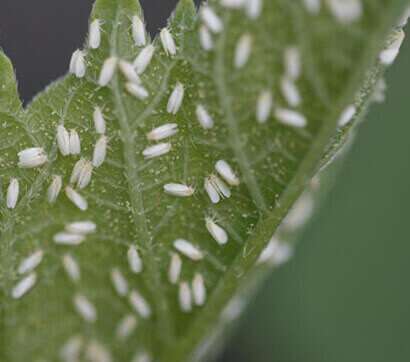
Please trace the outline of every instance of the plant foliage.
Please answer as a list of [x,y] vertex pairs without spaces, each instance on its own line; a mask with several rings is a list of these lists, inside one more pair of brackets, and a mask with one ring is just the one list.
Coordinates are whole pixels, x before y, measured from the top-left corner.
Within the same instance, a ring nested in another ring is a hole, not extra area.
[[[331,159],[350,127],[338,128],[339,117],[350,106],[355,108],[357,120],[370,101],[383,69],[377,58],[407,2],[399,0],[327,1],[317,10],[314,1],[265,0],[261,12],[243,9],[232,9],[212,0],[208,4],[223,23],[223,30],[211,35],[213,50],[204,50],[198,35],[204,21],[190,0],[181,0],[167,26],[177,45],[176,55],[166,54],[159,38],[154,40],[155,54],[140,79],[149,96],[139,100],[127,91],[125,78],[118,68],[108,86],[99,86],[101,68],[108,56],[132,62],[141,51],[132,37],[132,19],[136,14],[142,19],[142,11],[136,0],[96,0],[90,21],[100,20],[101,44],[97,49],[85,48],[86,73],[84,78],[68,75],[52,84],[24,109],[19,98],[12,66],[3,53],[0,58],[0,168],[1,172],[0,197],[0,360],[5,361],[76,361],[76,345],[80,352],[78,360],[103,361],[143,361],[144,354],[156,361],[178,361],[198,359],[211,343],[206,343],[222,322],[230,319],[238,308],[238,294],[251,280],[255,270],[267,269],[256,261],[292,206],[309,184],[324,159]],[[93,115],[96,105],[102,110],[106,123],[107,155],[103,165],[93,168],[90,185],[81,190],[72,185],[88,203],[87,210],[80,210],[66,195],[73,168],[80,158],[92,160],[95,145],[101,136],[94,130]],[[217,160],[226,160],[239,178],[239,185],[228,185],[232,195],[213,204],[204,188],[205,179],[215,173]],[[177,284],[169,281],[169,268],[176,239],[186,239],[199,250],[204,258],[195,262],[181,253],[182,267]],[[86,220],[96,224],[96,230],[76,246],[57,244],[54,239],[71,223]],[[192,305],[189,312],[181,310],[181,285],[187,287],[198,273],[203,276],[207,297],[203,306]],[[59,125],[78,133],[81,141],[81,154],[63,156],[59,149],[56,134]],[[31,147],[42,147],[49,160],[38,168],[18,168],[18,152]],[[177,124],[178,132],[167,140],[155,142],[147,139],[147,132],[168,122]],[[176,114],[167,111],[170,96],[178,82],[184,86],[183,102]],[[228,233],[228,243],[219,245],[206,227],[206,218],[211,219]],[[192,196],[180,197],[164,192],[164,184],[185,184],[195,189]],[[160,157],[146,158],[143,153],[146,148],[160,142],[170,142],[171,150]],[[20,263],[36,251],[41,251],[44,257],[34,271],[21,272]],[[37,283],[21,297],[13,296],[13,290],[28,275],[35,275]],[[47,192],[55,174],[62,177],[62,189],[54,203],[47,201]],[[129,301],[133,290],[143,297],[152,312],[148,318]],[[305,203],[281,229],[290,233],[307,212]],[[135,247],[142,261],[142,272],[130,270],[128,254],[131,246]],[[296,49],[300,57],[301,74],[293,74],[285,58]],[[9,182],[14,178],[19,182],[19,194],[15,208],[6,205],[10,195]],[[213,127],[204,129],[198,121],[198,105],[202,105],[213,119]],[[125,291],[118,293],[111,282],[113,270],[120,271],[126,280]],[[69,278],[63,264],[71,256],[80,268],[80,276]],[[282,242],[269,260],[278,263],[287,256],[286,241]],[[306,120],[306,125],[293,126],[283,114],[290,110]],[[273,106],[266,120],[256,113],[267,107],[266,94],[273,94]],[[81,298],[86,298],[95,318],[81,316]],[[130,333],[121,337],[118,324],[128,316]],[[352,16],[345,7],[350,3],[362,5]],[[300,102],[288,98],[293,86],[299,94]],[[245,57],[249,45],[250,57]],[[265,91],[265,103],[260,98]]]

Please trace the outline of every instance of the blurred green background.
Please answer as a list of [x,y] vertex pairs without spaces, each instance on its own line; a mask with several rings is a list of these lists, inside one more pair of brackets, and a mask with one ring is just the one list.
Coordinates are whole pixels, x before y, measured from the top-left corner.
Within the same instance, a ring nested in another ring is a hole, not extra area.
[[410,85],[410,38],[404,45],[396,63],[387,73],[388,90],[386,103],[372,107],[367,119],[362,125],[355,143],[337,179],[337,183],[302,236],[294,257],[290,263],[272,274],[245,314],[239,327],[220,361],[286,362],[410,362],[410,287],[407,282],[410,272]]

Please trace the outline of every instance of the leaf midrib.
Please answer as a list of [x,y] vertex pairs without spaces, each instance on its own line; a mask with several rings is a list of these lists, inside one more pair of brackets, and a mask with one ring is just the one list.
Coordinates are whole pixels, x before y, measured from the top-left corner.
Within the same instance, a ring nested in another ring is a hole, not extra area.
[[[171,315],[167,300],[163,292],[164,288],[162,284],[161,276],[155,259],[155,255],[153,251],[153,238],[148,229],[148,224],[145,215],[145,209],[138,169],[138,163],[136,157],[137,151],[134,140],[134,133],[129,121],[130,117],[124,103],[119,80],[119,76],[116,74],[113,79],[111,88],[114,96],[114,102],[120,113],[118,117],[120,132],[120,137],[123,143],[124,155],[125,171],[128,187],[128,192],[131,205],[131,211],[134,225],[137,231],[141,236],[139,240],[142,245],[136,245],[141,253],[144,264],[144,270],[141,275],[145,280],[147,287],[150,291],[157,315],[155,316],[157,325],[156,330],[165,346],[170,345],[174,339],[174,330],[171,320]],[[120,56],[117,51],[118,45],[117,31],[118,27],[114,26],[110,42],[112,56]],[[116,24],[119,20],[121,10],[118,4],[116,11]],[[148,111],[141,115],[146,118],[150,115]],[[136,124],[140,123],[142,119],[137,119]]]

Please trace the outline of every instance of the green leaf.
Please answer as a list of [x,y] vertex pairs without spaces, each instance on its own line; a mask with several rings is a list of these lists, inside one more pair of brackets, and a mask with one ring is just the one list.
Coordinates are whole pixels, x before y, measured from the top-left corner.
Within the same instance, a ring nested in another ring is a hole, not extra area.
[[[1,172],[0,197],[0,245],[1,335],[0,356],[2,361],[56,361],[70,342],[81,344],[79,360],[102,361],[128,361],[146,354],[156,361],[174,361],[195,360],[207,353],[215,340],[211,338],[239,309],[238,296],[248,296],[256,275],[269,269],[256,262],[274,233],[289,241],[293,228],[289,218],[277,229],[323,162],[332,158],[341,138],[355,122],[339,130],[337,124],[341,113],[350,105],[355,105],[358,114],[363,112],[370,101],[376,84],[384,69],[376,58],[406,3],[400,0],[357,0],[363,7],[362,15],[341,22],[328,0],[317,15],[307,11],[303,1],[273,0],[264,2],[263,10],[256,20],[249,17],[243,9],[226,9],[213,0],[209,4],[223,23],[223,31],[212,35],[214,50],[204,51],[197,35],[202,22],[191,0],[181,0],[168,26],[177,44],[177,55],[169,56],[163,50],[159,39],[154,39],[155,55],[140,79],[150,96],[141,101],[127,93],[125,78],[118,69],[107,87],[99,86],[98,81],[104,61],[110,56],[132,62],[142,49],[134,44],[131,28],[132,17],[143,14],[137,0],[96,0],[91,19],[100,19],[102,36],[98,49],[85,48],[87,68],[84,79],[68,75],[49,86],[24,109],[18,97],[12,66],[4,54],[0,56]],[[73,167],[80,158],[91,160],[99,135],[94,128],[93,113],[96,106],[100,107],[106,120],[107,156],[101,167],[94,167],[90,184],[78,191],[87,200],[88,208],[82,211],[67,198],[64,189],[69,185]],[[196,261],[178,253],[183,263],[179,283],[190,286],[195,276],[201,274],[205,282],[207,297],[204,306],[193,306],[190,312],[181,310],[178,284],[170,283],[168,273],[176,239],[189,240],[204,257]],[[278,119],[278,109],[291,109],[281,91],[281,83],[286,74],[283,55],[291,47],[299,50],[303,72],[290,82],[299,90],[302,102],[294,109],[307,120],[305,128],[292,126]],[[204,180],[214,173],[217,160],[226,160],[240,179],[240,184],[230,186],[231,196],[213,204],[204,189]],[[156,142],[147,140],[147,132],[165,123],[176,123],[179,131],[167,140],[172,150],[160,157],[147,159],[142,152]],[[68,224],[78,221],[92,221],[97,229],[76,247],[54,243],[56,234],[63,232]],[[81,140],[81,155],[64,156],[59,151],[56,134],[58,124],[77,131]],[[18,168],[18,152],[31,147],[43,147],[49,160],[43,165],[35,168]],[[259,95],[268,90],[274,95],[274,109],[265,122],[258,122],[256,112]],[[168,100],[178,82],[184,85],[185,93],[181,108],[174,114],[167,112]],[[229,241],[224,245],[218,244],[206,227],[205,218],[211,218],[227,232]],[[239,68],[234,66],[239,39],[252,44],[249,60]],[[164,184],[186,184],[195,190],[192,196],[178,197],[164,192]],[[54,204],[47,201],[47,191],[55,174],[62,177],[63,188]],[[37,251],[43,252],[43,258],[33,272],[21,273],[21,262]],[[9,183],[12,178],[18,179],[20,191],[15,208],[6,207]],[[128,299],[133,290],[143,297],[152,313],[137,312]],[[137,249],[143,265],[142,272],[135,273],[130,268],[127,255],[131,246]],[[211,129],[203,129],[197,119],[197,105],[202,105],[215,121]],[[125,297],[116,291],[111,280],[112,270],[119,270],[127,282]],[[15,287],[31,273],[36,274],[36,284],[22,296],[16,295]],[[69,277],[62,264],[69,254],[80,268],[80,276]],[[118,325],[128,315],[128,326],[136,325],[126,337],[118,337]],[[92,307],[83,317],[75,305],[76,296],[81,308],[85,297]],[[306,214],[306,204],[297,218]],[[281,260],[275,255],[274,264]]]

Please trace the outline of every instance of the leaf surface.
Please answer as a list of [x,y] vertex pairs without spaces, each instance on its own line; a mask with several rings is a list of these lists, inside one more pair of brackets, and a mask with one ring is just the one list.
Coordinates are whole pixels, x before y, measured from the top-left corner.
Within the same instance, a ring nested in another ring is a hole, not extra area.
[[[190,0],[182,0],[168,25],[177,45],[177,55],[167,55],[158,39],[154,39],[155,55],[140,80],[150,95],[144,100],[138,100],[127,92],[125,78],[118,69],[107,87],[98,86],[102,63],[111,56],[132,62],[142,49],[134,44],[131,26],[132,17],[143,12],[135,0],[97,0],[90,21],[101,20],[102,40],[99,49],[86,49],[87,75],[81,79],[68,75],[52,84],[23,109],[17,93],[12,66],[3,54],[0,59],[0,167],[1,171],[0,220],[1,359],[5,361],[58,361],[68,342],[78,341],[81,346],[79,360],[102,361],[130,361],[146,354],[159,361],[180,361],[199,358],[204,341],[220,323],[223,310],[247,282],[259,256],[286,215],[312,178],[332,140],[337,140],[337,123],[342,112],[353,103],[359,110],[367,105],[380,73],[376,58],[406,2],[398,0],[363,0],[361,16],[342,22],[327,1],[317,14],[310,13],[302,1],[274,0],[264,2],[261,14],[254,20],[242,9],[227,9],[212,0],[209,4],[223,23],[223,32],[211,34],[214,50],[206,51],[201,47],[198,32],[203,22]],[[93,113],[96,106],[101,108],[106,120],[108,147],[105,163],[93,169],[90,185],[78,192],[87,200],[88,208],[82,212],[67,197],[63,189],[69,185],[73,168],[80,157],[91,161],[99,135],[94,128]],[[216,174],[215,165],[218,160],[226,160],[239,178],[241,184],[229,186],[231,195],[213,204],[204,188],[205,179]],[[290,81],[300,93],[300,104],[292,107],[284,95],[282,83],[286,76],[285,54],[291,48],[299,50],[302,73]],[[13,288],[26,276],[19,274],[19,263],[38,249],[45,254],[35,272],[37,280],[32,289],[18,299],[12,297]],[[59,246],[53,240],[69,223],[86,220],[95,223],[97,228],[78,246]],[[179,284],[191,283],[198,273],[204,278],[207,297],[204,306],[193,305],[190,312],[181,310]],[[169,282],[170,259],[177,251],[173,245],[176,239],[186,239],[201,252],[203,259],[195,261],[179,253],[183,264],[177,284]],[[77,131],[81,140],[81,154],[64,157],[58,149],[56,131],[58,124]],[[49,159],[45,165],[32,169],[18,168],[17,152],[30,147],[43,147]],[[166,123],[176,123],[179,131],[167,140],[155,142],[147,139],[147,132]],[[267,90],[273,94],[273,108],[266,122],[257,122],[258,97]],[[171,95],[178,82],[185,86],[182,107],[174,114],[166,111]],[[306,118],[306,127],[296,127],[279,120],[278,111],[291,110]],[[209,217],[225,230],[229,240],[225,245],[218,244],[205,225]],[[142,154],[146,148],[160,142],[169,142],[172,150],[163,156],[148,159]],[[164,192],[164,184],[185,184],[196,190],[191,197],[180,197]],[[7,190],[11,178],[19,179],[20,196],[14,209],[7,208]],[[47,202],[47,192],[54,174],[62,176],[63,188],[54,204]],[[130,295],[136,291],[144,298],[151,312],[147,319],[130,304]],[[251,43],[250,57],[241,68],[234,66],[240,40]],[[133,245],[142,259],[143,270],[137,274],[130,269],[127,256]],[[75,280],[67,275],[62,262],[69,254],[80,267],[80,277]],[[197,105],[202,105],[213,119],[213,128],[203,129],[197,119]],[[119,270],[126,280],[125,295],[119,295],[112,282],[112,270]],[[79,314],[78,297],[87,299],[96,315],[92,321]],[[119,325],[127,316],[137,324],[125,338],[120,336]]]

